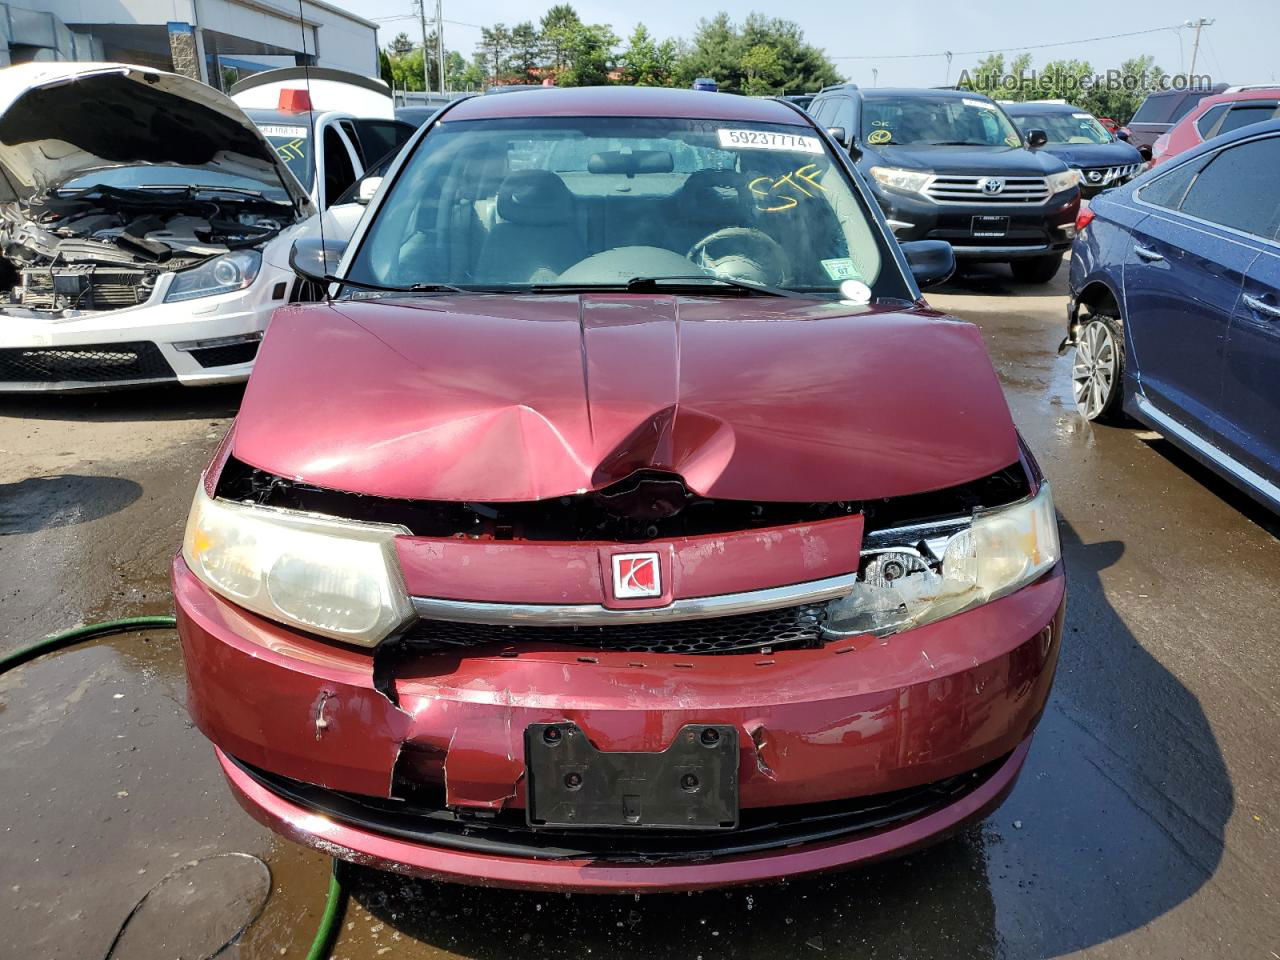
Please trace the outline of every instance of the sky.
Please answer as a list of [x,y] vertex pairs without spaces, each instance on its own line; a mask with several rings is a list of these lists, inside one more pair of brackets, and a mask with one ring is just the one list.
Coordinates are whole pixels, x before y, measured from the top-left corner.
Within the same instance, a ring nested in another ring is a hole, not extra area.
[[[1035,67],[1058,58],[1087,60],[1100,72],[1136,55],[1151,53],[1165,70],[1173,74],[1190,68],[1194,30],[1168,28],[1203,17],[1216,20],[1202,30],[1196,72],[1232,84],[1280,80],[1280,2],[1276,0],[1177,0],[1128,4],[1107,0],[971,2],[964,0],[892,0],[882,4],[859,0],[716,0],[692,4],[687,0],[647,0],[642,4],[612,0],[570,0],[584,21],[609,24],[624,39],[641,20],[656,37],[691,37],[699,19],[725,9],[736,21],[753,11],[797,21],[810,42],[824,49],[848,80],[867,86],[933,86],[955,82],[962,68],[971,68],[983,55],[968,52],[1007,48],[1006,60],[1031,46],[1157,29],[1154,33],[1029,50]],[[446,45],[470,57],[480,38],[480,25],[537,20],[552,3],[526,0],[443,0]],[[401,30],[416,39],[422,32],[413,12],[413,0],[337,0],[381,24],[379,39],[384,46]],[[434,16],[434,0],[427,0],[428,16]],[[954,54],[948,71],[947,49]]]

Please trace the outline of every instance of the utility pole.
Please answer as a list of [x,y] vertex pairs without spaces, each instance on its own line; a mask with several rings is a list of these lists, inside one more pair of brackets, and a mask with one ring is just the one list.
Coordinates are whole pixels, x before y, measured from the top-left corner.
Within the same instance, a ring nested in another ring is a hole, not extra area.
[[431,87],[429,76],[429,55],[426,12],[425,0],[415,0],[420,20],[422,38],[424,91],[430,91]]
[[1211,25],[1216,21],[1212,18],[1200,18],[1194,21],[1186,21],[1184,26],[1189,27],[1194,27],[1195,33],[1190,69],[1188,73],[1188,78],[1194,76],[1201,31],[1203,27]]
[[945,51],[946,63],[946,75],[944,84],[949,87],[950,85],[949,78],[953,55],[951,51]]
[[442,0],[436,0],[436,22],[439,92],[446,93],[445,70],[445,49],[443,35]]

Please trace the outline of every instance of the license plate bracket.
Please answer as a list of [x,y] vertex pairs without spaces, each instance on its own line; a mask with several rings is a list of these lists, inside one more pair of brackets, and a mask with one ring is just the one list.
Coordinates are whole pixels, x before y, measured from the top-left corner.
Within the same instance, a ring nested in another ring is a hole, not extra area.
[[561,722],[529,725],[525,730],[526,761],[528,774],[527,815],[529,826],[560,829],[609,828],[681,830],[726,830],[738,826],[738,733],[733,725],[689,724],[681,728],[670,745],[662,752],[611,752],[598,750],[574,722]]
[[1005,237],[1008,231],[1009,216],[987,215],[973,215],[971,222],[971,235],[975,237],[994,238]]

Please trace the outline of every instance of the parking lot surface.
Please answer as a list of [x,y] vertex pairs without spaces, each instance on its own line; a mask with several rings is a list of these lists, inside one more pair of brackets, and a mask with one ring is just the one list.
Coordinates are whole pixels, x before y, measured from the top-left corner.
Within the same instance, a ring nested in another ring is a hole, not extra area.
[[[895,957],[1280,957],[1280,652],[1280,522],[1150,433],[1085,424],[1071,405],[1067,358],[1055,355],[1064,331],[1065,267],[1050,287],[1024,287],[994,268],[953,281],[929,301],[981,326],[1017,422],[1054,487],[1070,580],[1067,625],[1056,686],[1020,782],[1008,802],[988,821],[933,849],[865,870],[768,887],[638,898],[516,893],[432,884],[354,868],[348,871],[352,895],[334,957],[890,958]],[[209,745],[187,720],[180,649],[171,631],[120,636],[46,657],[0,677],[0,957],[105,957],[134,905],[184,865],[181,896],[163,887],[142,903],[123,939],[129,957],[171,957],[215,928],[250,924],[224,958],[304,957],[323,905],[329,861],[269,834],[240,811],[224,786]],[[199,472],[235,412],[238,390],[175,390],[106,396],[0,399],[0,653],[81,622],[172,611],[166,578]],[[252,860],[208,859],[229,853],[253,854],[271,868],[269,894]]]

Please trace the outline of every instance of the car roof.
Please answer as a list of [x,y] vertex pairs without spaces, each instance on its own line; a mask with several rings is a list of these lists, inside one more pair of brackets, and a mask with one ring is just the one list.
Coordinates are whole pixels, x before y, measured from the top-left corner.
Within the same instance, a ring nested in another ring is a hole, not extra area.
[[1069,104],[1027,103],[1023,102],[1001,103],[1007,113],[1012,114],[1019,114],[1082,113],[1088,112],[1082,108]]
[[865,99],[875,99],[893,97],[922,97],[956,99],[979,99],[984,101],[993,102],[987,95],[973,91],[958,90],[949,88],[907,88],[878,87],[868,89],[864,88],[859,91]]
[[1172,169],[1206,153],[1221,149],[1231,143],[1264,135],[1280,132],[1280,119],[1273,119],[1253,124],[1249,124],[1201,143],[1186,151],[1178,154],[1167,163],[1156,169]]
[[1276,86],[1265,88],[1256,88],[1244,91],[1218,94],[1203,99],[1196,109],[1205,110],[1221,103],[1230,103],[1243,101],[1276,99],[1280,97],[1280,83]]
[[776,100],[702,91],[649,87],[614,87],[547,88],[537,91],[521,91],[502,96],[467,98],[446,112],[442,122],[498,118],[529,117],[646,117],[704,119],[737,122],[764,122],[811,126],[811,120],[792,106]]

